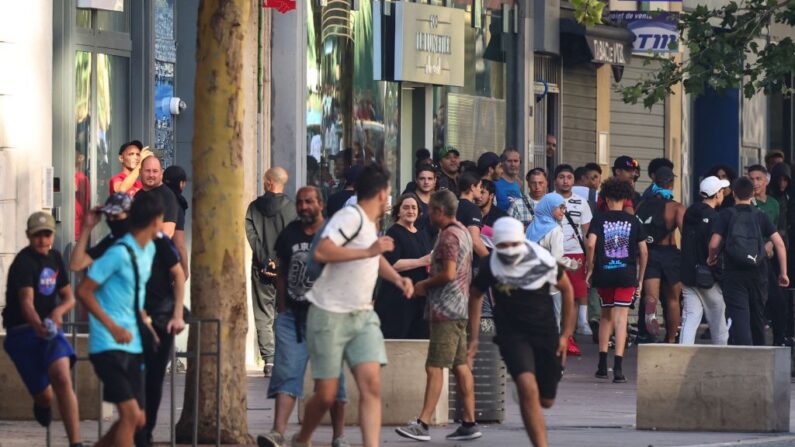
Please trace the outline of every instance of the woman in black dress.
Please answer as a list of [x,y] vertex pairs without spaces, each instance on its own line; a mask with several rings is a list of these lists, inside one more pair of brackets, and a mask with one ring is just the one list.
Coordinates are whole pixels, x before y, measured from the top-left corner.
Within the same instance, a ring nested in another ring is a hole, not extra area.
[[[411,278],[415,284],[427,278],[433,244],[427,232],[418,230],[415,225],[421,214],[419,200],[413,192],[401,196],[392,210],[392,217],[396,223],[390,227],[386,234],[394,239],[395,250],[384,254],[387,261],[403,276]],[[382,281],[375,302],[375,309],[380,318],[383,335],[387,339],[427,339],[429,335],[429,326],[424,317],[426,297],[417,297],[410,300],[405,298],[400,290],[390,283]]]

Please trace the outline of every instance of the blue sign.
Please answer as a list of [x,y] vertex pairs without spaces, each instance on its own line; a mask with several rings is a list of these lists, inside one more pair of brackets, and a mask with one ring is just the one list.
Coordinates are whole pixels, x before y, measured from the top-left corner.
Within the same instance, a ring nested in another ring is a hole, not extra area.
[[634,12],[611,12],[610,17],[617,25],[624,25],[636,35],[633,47],[633,54],[657,52],[675,53],[679,51],[678,12]]

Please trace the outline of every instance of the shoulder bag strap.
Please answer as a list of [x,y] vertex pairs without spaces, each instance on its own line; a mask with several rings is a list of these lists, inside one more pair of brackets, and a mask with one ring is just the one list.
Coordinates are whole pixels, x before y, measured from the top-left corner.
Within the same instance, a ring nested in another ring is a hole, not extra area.
[[568,211],[567,210],[564,214],[569,224],[573,229],[574,233],[577,238],[580,245],[584,253],[586,252],[586,248],[583,240],[580,234],[578,227],[574,222]]
[[124,246],[130,257],[132,265],[134,277],[134,310],[137,316],[140,312],[139,293],[139,274],[137,262],[137,258],[132,248],[127,244],[121,241],[120,245]]

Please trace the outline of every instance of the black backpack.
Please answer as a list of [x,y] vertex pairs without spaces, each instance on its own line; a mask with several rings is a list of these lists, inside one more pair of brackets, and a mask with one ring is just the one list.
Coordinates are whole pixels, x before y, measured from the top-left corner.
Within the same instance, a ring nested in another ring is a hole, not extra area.
[[766,258],[765,242],[756,216],[757,211],[751,208],[745,209],[731,208],[732,217],[730,219],[723,249],[724,253],[734,266],[742,269],[753,270],[762,265]]
[[665,212],[666,206],[669,201],[658,197],[653,197],[642,202],[638,207],[636,211],[636,216],[642,225],[647,238],[648,245],[654,245],[658,243],[668,236],[671,232],[667,227],[665,221]]

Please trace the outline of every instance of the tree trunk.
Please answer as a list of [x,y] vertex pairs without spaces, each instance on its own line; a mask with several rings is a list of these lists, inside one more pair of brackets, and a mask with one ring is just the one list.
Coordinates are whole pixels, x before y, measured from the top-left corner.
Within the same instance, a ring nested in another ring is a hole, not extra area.
[[[195,128],[193,142],[193,213],[192,278],[191,295],[193,318],[220,319],[221,367],[220,429],[222,444],[248,444],[254,441],[248,433],[245,358],[245,339],[248,328],[246,282],[244,255],[244,146],[255,142],[244,142],[244,44],[247,39],[256,39],[256,23],[251,27],[256,2],[249,0],[202,0],[199,7],[197,38],[197,60],[195,90]],[[216,357],[202,357],[198,399],[193,399],[197,363],[191,359],[188,364],[183,410],[176,428],[178,442],[191,442],[195,410],[198,405],[198,441],[204,443],[214,442],[216,434]],[[201,352],[214,352],[218,345],[215,325],[206,324],[201,334]],[[189,352],[196,352],[196,334],[195,326],[189,336]]]

